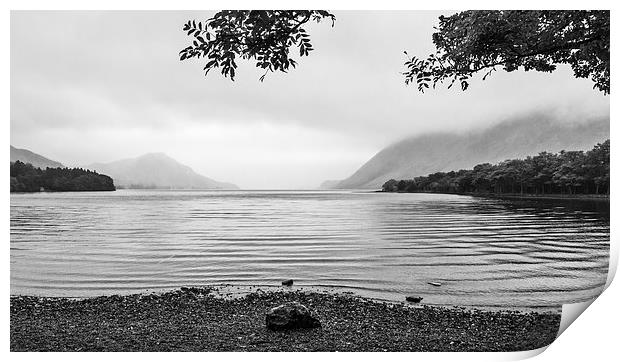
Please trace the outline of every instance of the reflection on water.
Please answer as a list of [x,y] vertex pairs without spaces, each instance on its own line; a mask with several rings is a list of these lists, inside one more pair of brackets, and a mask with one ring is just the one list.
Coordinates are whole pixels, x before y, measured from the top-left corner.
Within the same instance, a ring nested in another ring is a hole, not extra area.
[[[497,200],[454,195],[351,192],[142,191],[122,190],[110,193],[47,193],[11,195],[11,293],[53,296],[83,296],[135,292],[182,286],[224,283],[274,285],[284,278],[294,278],[299,285],[337,286],[368,296],[402,300],[405,295],[421,295],[426,303],[491,306],[550,306],[586,300],[600,293],[606,281],[609,252],[609,203]],[[427,282],[440,282],[440,288]]]

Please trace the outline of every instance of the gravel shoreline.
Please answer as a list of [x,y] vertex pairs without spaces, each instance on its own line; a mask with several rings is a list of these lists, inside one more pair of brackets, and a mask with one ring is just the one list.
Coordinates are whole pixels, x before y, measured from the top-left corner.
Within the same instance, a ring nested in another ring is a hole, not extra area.
[[[559,313],[545,312],[493,311],[461,308],[415,307],[405,303],[388,303],[345,294],[298,291],[256,291],[238,298],[223,298],[212,288],[182,288],[178,290],[155,294],[116,295],[83,299],[49,298],[22,296],[12,296],[10,300],[10,351],[519,351],[535,349],[551,344],[557,335],[561,317]],[[314,310],[322,324],[322,328],[276,332],[266,329],[264,312],[287,301],[297,301]]]

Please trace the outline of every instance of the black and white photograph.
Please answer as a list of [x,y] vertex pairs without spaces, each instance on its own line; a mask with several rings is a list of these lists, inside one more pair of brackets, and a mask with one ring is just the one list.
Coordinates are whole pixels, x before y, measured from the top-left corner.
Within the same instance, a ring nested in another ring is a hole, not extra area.
[[4,269],[10,276],[10,352],[517,352],[545,350],[566,327],[565,306],[589,304],[603,293],[615,271],[610,244],[610,10],[466,10],[401,10],[223,10],[205,2],[206,10],[59,10],[10,9],[10,193],[10,263]]

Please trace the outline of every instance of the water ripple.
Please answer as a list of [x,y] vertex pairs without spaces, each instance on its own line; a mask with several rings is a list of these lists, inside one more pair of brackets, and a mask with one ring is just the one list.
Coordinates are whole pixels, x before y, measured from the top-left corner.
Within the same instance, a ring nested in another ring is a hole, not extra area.
[[[189,285],[217,284],[222,283],[272,285],[285,278],[294,278],[299,285],[338,287],[366,295],[401,300],[405,294],[420,294],[427,303],[500,306],[550,306],[586,300],[600,293],[606,281],[609,252],[609,208],[587,204],[562,204],[538,201],[503,201],[451,195],[370,193],[364,192],[268,192],[138,191],[121,190],[113,193],[48,193],[11,195],[11,293],[53,296],[83,296],[136,292]],[[428,281],[441,281],[442,287],[429,286]]]

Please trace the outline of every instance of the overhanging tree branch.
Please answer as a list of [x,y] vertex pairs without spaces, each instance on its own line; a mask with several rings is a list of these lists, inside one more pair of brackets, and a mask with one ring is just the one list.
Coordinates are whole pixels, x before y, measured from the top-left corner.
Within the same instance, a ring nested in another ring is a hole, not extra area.
[[441,17],[438,30],[432,37],[438,51],[424,59],[416,57],[409,58],[406,62],[405,83],[416,83],[420,92],[447,80],[451,80],[449,87],[458,79],[464,91],[468,88],[470,78],[478,72],[487,69],[492,69],[484,75],[483,80],[498,66],[509,72],[519,69],[553,72],[558,64],[567,64],[571,66],[576,77],[592,79],[595,88],[606,94],[610,92],[609,76],[610,72],[609,51],[609,11],[466,11],[447,17]]
[[180,60],[203,57],[209,59],[204,68],[206,74],[214,68],[221,68],[221,72],[224,76],[234,80],[237,65],[235,59],[239,57],[245,60],[255,60],[257,67],[265,69],[265,73],[259,78],[262,82],[268,72],[280,71],[287,72],[290,66],[294,68],[297,64],[290,53],[290,48],[299,48],[299,56],[308,56],[313,49],[309,36],[303,26],[311,21],[319,22],[326,18],[332,20],[332,27],[336,17],[327,11],[319,10],[304,10],[286,11],[282,10],[264,11],[251,11],[220,11],[211,18],[204,22],[188,21],[183,28],[187,35],[193,37],[192,44],[179,52]]

